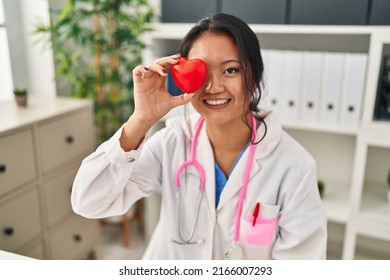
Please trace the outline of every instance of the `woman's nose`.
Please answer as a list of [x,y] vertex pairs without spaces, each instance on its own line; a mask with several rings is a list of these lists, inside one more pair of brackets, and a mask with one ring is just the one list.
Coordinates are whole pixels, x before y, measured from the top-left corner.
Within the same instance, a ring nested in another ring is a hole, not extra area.
[[208,75],[205,82],[205,91],[208,93],[218,93],[222,91],[222,84],[219,78],[219,77],[216,76],[211,74],[208,74]]

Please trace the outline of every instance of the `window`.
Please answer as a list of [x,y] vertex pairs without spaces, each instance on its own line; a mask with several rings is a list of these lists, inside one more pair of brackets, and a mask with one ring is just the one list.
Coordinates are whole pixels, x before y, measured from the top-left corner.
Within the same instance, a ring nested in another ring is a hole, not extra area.
[[10,54],[9,50],[5,18],[4,13],[4,9],[2,0],[0,0],[0,102],[4,100],[11,99],[13,95],[12,93],[13,85],[11,65],[10,58]]

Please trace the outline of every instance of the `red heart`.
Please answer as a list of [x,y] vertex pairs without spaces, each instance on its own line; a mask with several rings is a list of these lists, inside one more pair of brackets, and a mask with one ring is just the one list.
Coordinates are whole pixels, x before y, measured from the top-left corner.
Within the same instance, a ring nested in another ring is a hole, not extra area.
[[186,93],[190,93],[194,92],[200,88],[205,81],[207,76],[207,68],[206,64],[203,60],[199,59],[193,59],[189,60],[186,58],[180,58],[177,64],[173,65],[171,69],[173,79],[175,83],[180,89]]

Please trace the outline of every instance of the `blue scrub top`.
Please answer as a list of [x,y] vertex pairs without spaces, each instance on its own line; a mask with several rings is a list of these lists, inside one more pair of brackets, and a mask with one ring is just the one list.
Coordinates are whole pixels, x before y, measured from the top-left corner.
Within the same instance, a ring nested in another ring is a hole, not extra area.
[[216,193],[215,200],[216,198],[215,205],[216,209],[219,203],[220,197],[220,196],[227,182],[229,176],[230,176],[234,169],[236,165],[249,145],[249,142],[243,149],[238,156],[233,165],[229,173],[228,177],[226,177],[224,173],[218,165],[216,161],[215,164],[215,179]]

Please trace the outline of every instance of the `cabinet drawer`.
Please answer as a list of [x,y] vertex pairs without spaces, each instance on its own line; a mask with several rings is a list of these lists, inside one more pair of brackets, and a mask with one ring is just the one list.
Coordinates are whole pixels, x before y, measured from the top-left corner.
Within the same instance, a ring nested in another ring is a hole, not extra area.
[[58,260],[63,259],[67,260],[76,258],[81,252],[87,248],[92,242],[98,238],[100,229],[99,225],[97,220],[90,220],[83,218],[79,216],[74,216],[69,222],[53,234],[50,238],[51,255],[52,259]]
[[44,252],[42,244],[39,244],[39,245],[27,252],[25,255],[30,257],[33,258],[37,259],[42,260],[46,257],[44,257]]
[[14,188],[36,177],[35,165],[32,140],[32,133],[30,129],[10,135],[0,138],[0,196]]
[[0,205],[0,249],[8,251],[14,251],[41,233],[41,222],[39,212],[38,194],[36,189],[35,189],[7,203]]
[[92,135],[91,120],[90,111],[83,111],[42,125],[38,128],[40,149],[42,159],[43,171],[46,172],[55,167],[77,156],[90,152]]
[[46,259],[45,258],[44,248],[42,242],[40,242],[40,243],[26,250],[27,249],[25,249],[21,251],[17,251],[16,253],[21,255],[36,259],[42,260]]
[[71,206],[70,198],[72,185],[76,174],[80,164],[74,164],[71,168],[59,176],[48,182],[44,186],[44,191],[46,202],[48,219],[50,227],[62,218],[71,213],[73,213],[73,210]]

